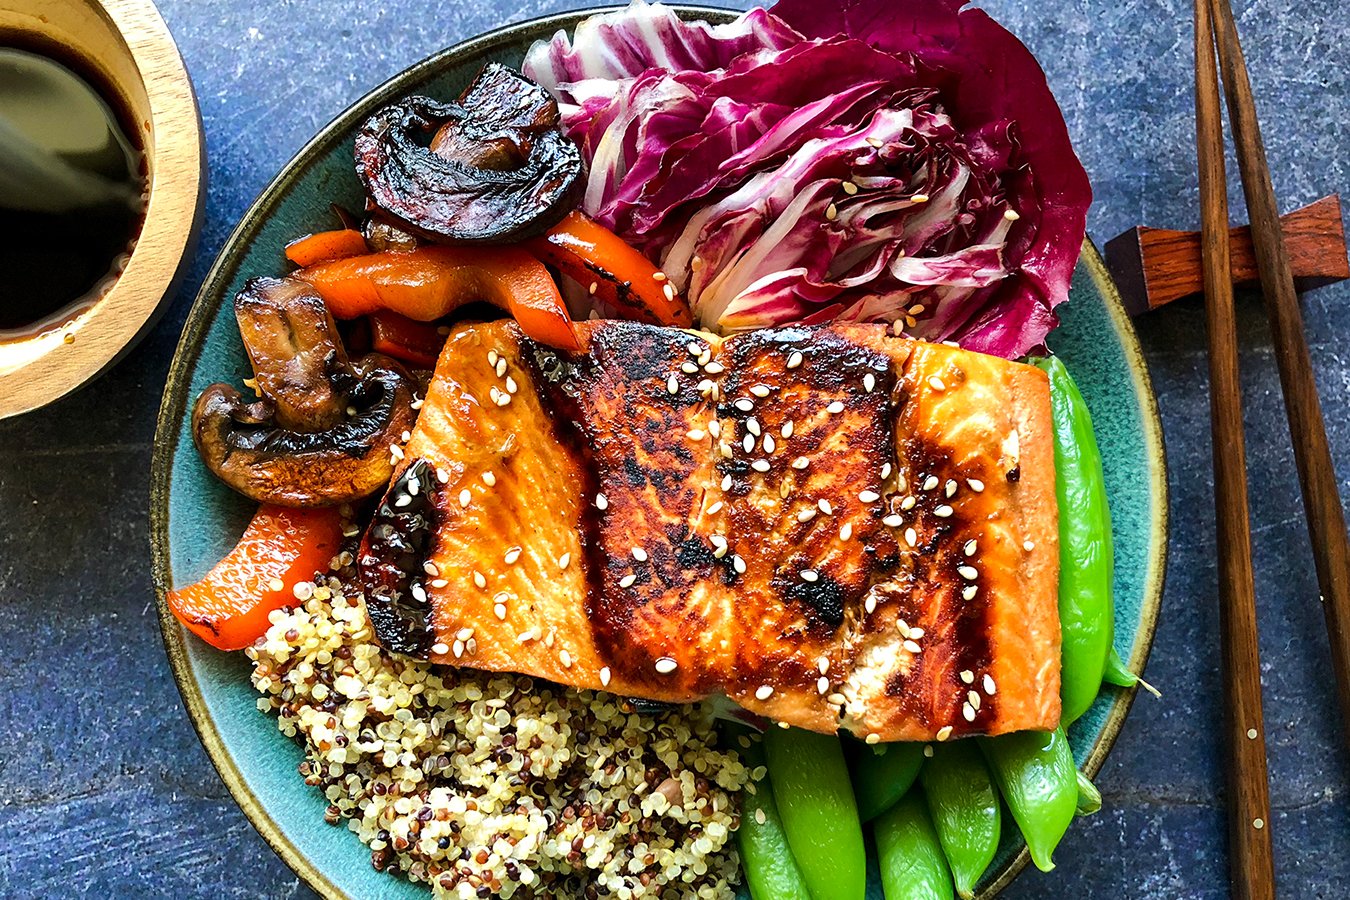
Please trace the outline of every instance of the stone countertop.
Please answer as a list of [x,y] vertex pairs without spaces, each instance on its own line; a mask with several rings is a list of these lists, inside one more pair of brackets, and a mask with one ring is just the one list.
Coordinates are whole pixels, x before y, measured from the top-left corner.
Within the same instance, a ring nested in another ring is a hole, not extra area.
[[[194,291],[231,228],[260,189],[309,136],[361,94],[418,59],[489,28],[573,5],[553,0],[487,4],[314,0],[215,2],[160,0],[194,79],[205,124],[211,176],[200,248],[177,303],[139,349],[96,384],[42,411],[0,423],[0,725],[0,895],[21,896],[280,898],[312,896],[256,835],[217,778],[185,717],[161,647],[150,580],[147,523],[149,462],[156,412],[167,366]],[[1147,677],[1165,692],[1162,701],[1141,696],[1099,781],[1106,809],[1071,829],[1052,874],[1026,873],[1005,897],[1195,898],[1227,896],[1215,570],[1202,308],[1192,300],[1139,321],[1168,436],[1173,531],[1165,607]],[[1270,342],[1258,299],[1248,296],[1239,305],[1277,869],[1283,897],[1338,898],[1350,894],[1350,768],[1339,733],[1326,643]],[[1023,39],[1043,62],[1097,192],[1088,226],[1099,244],[1136,223],[1196,228],[1198,215],[1192,118],[1190,4],[1179,0],[987,0],[982,4]],[[1350,186],[1350,76],[1343,36],[1350,32],[1350,6],[1339,0],[1284,4],[1237,0],[1279,198],[1286,209]],[[1350,285],[1312,292],[1304,302],[1309,338],[1340,475],[1350,477],[1350,358],[1336,334],[1350,327]]]

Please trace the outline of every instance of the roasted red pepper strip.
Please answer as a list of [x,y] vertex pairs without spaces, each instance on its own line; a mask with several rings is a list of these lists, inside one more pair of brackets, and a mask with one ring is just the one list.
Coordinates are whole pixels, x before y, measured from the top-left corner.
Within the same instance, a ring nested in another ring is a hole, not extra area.
[[264,505],[260,507],[235,548],[200,581],[168,592],[167,601],[173,614],[189,629],[211,645],[223,650],[245,649],[266,632],[269,625],[268,615],[274,610],[297,602],[293,592],[295,584],[312,579],[316,572],[327,571],[330,559],[338,553],[342,539],[340,514],[335,508],[299,509]]
[[302,267],[314,265],[319,263],[367,253],[368,249],[364,236],[358,231],[351,229],[341,229],[316,233],[299,238],[286,245],[285,254],[292,263]]
[[422,246],[410,251],[389,251],[338,260],[303,269],[294,274],[316,287],[334,316],[345,320],[387,309],[421,322],[436,321],[464,304],[481,300],[507,310],[530,338],[557,348],[577,352],[581,350],[572,321],[550,273],[533,255],[515,246],[470,247],[442,246]]
[[384,310],[373,313],[369,316],[371,340],[371,349],[407,363],[417,368],[434,368],[447,336],[434,325],[416,321],[395,312]]
[[622,316],[647,323],[689,328],[694,321],[689,306],[648,259],[612,232],[579,212],[573,211],[543,235],[528,242],[528,248],[543,260],[584,285],[596,284],[595,294]]

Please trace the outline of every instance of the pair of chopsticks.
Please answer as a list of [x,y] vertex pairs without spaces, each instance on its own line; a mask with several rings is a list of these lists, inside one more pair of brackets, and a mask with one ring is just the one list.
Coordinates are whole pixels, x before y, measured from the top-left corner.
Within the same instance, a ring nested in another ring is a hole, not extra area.
[[1196,106],[1204,281],[1207,311],[1223,653],[1228,697],[1230,866],[1234,896],[1247,900],[1274,898],[1268,783],[1263,727],[1259,658],[1236,332],[1230,262],[1228,209],[1218,71],[1222,75],[1267,313],[1274,344],[1331,649],[1343,726],[1350,729],[1350,547],[1287,251],[1284,244],[1270,174],[1230,0],[1195,0]]

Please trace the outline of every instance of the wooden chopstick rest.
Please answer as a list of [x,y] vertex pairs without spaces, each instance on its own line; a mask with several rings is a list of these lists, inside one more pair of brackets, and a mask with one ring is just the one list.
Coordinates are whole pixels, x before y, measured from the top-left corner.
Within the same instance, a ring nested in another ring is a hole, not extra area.
[[[1105,257],[1130,315],[1138,315],[1182,298],[1202,293],[1201,233],[1137,226],[1109,241],[1105,248]],[[1279,217],[1299,292],[1350,278],[1350,269],[1339,195],[1333,194]],[[1232,277],[1235,286],[1255,285],[1259,276],[1250,226],[1239,226],[1230,230]]]

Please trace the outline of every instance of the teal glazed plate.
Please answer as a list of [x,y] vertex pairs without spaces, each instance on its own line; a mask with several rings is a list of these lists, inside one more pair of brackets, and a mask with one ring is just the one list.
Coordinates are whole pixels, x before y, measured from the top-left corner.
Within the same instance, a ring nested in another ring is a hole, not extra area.
[[[249,277],[288,271],[282,248],[294,236],[332,227],[331,202],[362,209],[362,192],[353,170],[353,137],[361,122],[382,105],[413,92],[452,100],[486,62],[518,66],[531,42],[572,26],[595,10],[569,13],[512,25],[458,45],[410,67],[351,106],[306,145],[253,204],[224,247],[193,306],[173,361],[159,415],[153,463],[151,513],[154,576],[165,645],[186,709],[210,757],[235,799],[266,841],[317,893],[330,898],[426,898],[429,889],[372,869],[369,852],[350,831],[324,824],[325,797],[296,774],[301,748],[279,732],[273,716],[257,711],[245,655],[217,652],[186,632],[167,611],[165,591],[199,578],[233,547],[253,511],[250,504],[218,482],[198,460],[188,431],[190,402],[210,382],[238,383],[250,374],[229,301]],[[1050,342],[1076,378],[1091,409],[1104,459],[1116,548],[1116,648],[1135,671],[1142,671],[1151,647],[1162,595],[1167,535],[1166,471],[1156,401],[1137,339],[1096,247],[1086,241],[1059,327]],[[1106,688],[1090,711],[1070,731],[1074,754],[1089,775],[1096,775],[1122,728],[1135,692]],[[979,890],[980,898],[993,897],[1025,867],[1029,857],[1015,829],[1005,829],[1005,843]],[[681,13],[724,22],[731,12],[689,8]],[[881,892],[873,870],[868,897],[880,900]]]

